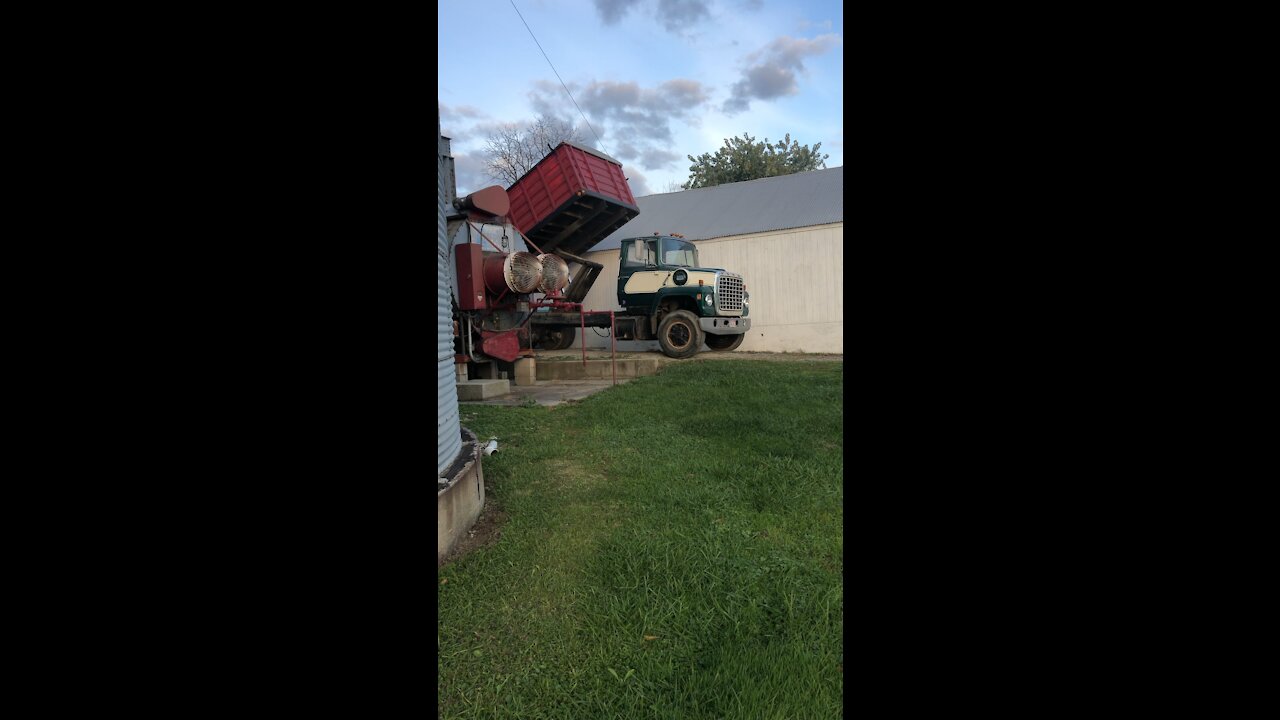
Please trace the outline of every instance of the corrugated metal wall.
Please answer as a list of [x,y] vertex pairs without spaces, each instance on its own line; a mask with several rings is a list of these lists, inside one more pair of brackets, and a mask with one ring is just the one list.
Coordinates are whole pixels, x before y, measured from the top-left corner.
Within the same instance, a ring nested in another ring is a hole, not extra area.
[[[843,353],[843,223],[697,241],[700,262],[705,266],[725,268],[743,274],[751,297],[752,329],[740,347],[741,351],[774,352]],[[619,309],[616,293],[619,260],[617,249],[586,254],[587,258],[605,266],[584,302],[588,309]],[[657,342],[618,342],[618,350],[657,350]],[[586,334],[587,348],[608,348],[610,339],[599,337],[588,327]]]
[[[437,340],[438,426],[438,477],[453,463],[461,449],[461,437],[454,357],[450,280],[449,270],[451,266],[450,245],[446,236],[446,224],[445,201],[446,194],[444,164],[438,161],[438,253],[437,257],[438,273]],[[444,142],[439,140],[439,155],[445,152]]]

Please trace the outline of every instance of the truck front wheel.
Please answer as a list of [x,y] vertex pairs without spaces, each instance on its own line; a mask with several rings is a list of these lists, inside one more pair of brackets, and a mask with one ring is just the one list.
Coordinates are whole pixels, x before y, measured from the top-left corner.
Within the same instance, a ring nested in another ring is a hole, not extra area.
[[658,340],[664,354],[671,358],[682,359],[694,356],[704,340],[704,334],[699,325],[696,317],[689,311],[679,310],[668,313],[658,328]]
[[733,335],[719,335],[707,333],[705,341],[709,349],[715,351],[732,351],[739,347],[742,343],[745,337],[745,333]]

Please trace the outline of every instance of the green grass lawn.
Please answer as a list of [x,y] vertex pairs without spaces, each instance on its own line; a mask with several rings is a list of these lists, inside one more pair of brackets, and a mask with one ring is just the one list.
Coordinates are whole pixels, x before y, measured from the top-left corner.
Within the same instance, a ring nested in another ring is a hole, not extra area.
[[554,408],[462,406],[462,422],[483,440],[497,435],[501,452],[483,459],[488,496],[507,516],[499,539],[438,571],[438,713],[444,718],[709,718],[843,718],[842,362],[681,362],[573,405]]

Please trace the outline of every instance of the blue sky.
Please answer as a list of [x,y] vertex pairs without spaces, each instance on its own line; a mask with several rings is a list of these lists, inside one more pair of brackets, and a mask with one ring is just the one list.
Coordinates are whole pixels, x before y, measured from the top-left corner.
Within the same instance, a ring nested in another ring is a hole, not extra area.
[[599,148],[621,161],[635,196],[668,191],[670,185],[688,180],[689,156],[715,152],[727,138],[747,133],[759,140],[780,141],[786,133],[806,146],[821,142],[827,168],[843,165],[843,3],[825,0],[513,0],[599,138],[597,142],[508,0],[442,0],[438,6],[438,95],[443,133],[452,139],[460,195],[497,183],[484,175],[481,153],[488,130],[499,123],[524,123],[545,112],[581,125],[585,144]]

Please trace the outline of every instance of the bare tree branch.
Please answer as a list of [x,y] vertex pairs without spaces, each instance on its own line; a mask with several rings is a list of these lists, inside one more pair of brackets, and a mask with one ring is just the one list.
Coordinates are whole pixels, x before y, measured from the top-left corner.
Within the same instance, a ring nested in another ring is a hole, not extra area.
[[530,123],[501,125],[488,134],[483,152],[485,171],[492,180],[510,186],[526,173],[562,141],[581,142],[582,136],[579,128],[565,120],[542,115]]

